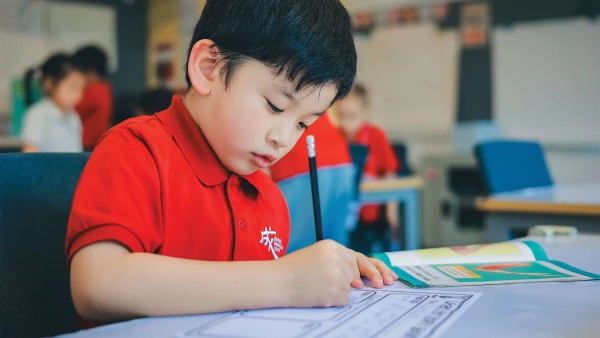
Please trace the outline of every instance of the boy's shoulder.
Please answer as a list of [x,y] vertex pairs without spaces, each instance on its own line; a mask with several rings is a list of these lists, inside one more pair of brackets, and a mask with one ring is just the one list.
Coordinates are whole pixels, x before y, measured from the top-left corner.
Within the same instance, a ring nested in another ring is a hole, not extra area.
[[132,138],[139,139],[145,143],[149,141],[151,142],[156,139],[159,141],[169,138],[169,134],[162,123],[158,119],[154,114],[150,116],[143,116],[131,118],[116,125],[106,132],[99,142],[100,144],[106,139],[118,135],[126,135]]

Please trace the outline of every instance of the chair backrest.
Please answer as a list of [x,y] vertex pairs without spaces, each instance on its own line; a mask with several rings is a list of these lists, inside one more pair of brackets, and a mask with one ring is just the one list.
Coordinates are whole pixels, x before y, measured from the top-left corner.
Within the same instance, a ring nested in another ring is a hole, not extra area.
[[482,177],[488,193],[494,194],[536,187],[550,186],[554,183],[545,160],[544,153],[540,145],[536,142],[503,140],[504,141],[491,141],[478,144],[475,149],[475,154]]
[[[353,164],[344,164],[335,166],[318,168],[318,177],[323,229],[323,235],[324,239],[330,239],[347,246],[349,242],[349,232],[345,223],[351,211],[350,207],[355,195],[355,170]],[[311,183],[309,173],[304,173],[279,181],[277,184],[283,193],[289,208],[291,223],[291,234],[287,254],[315,243],[316,235],[312,201]]]
[[355,168],[355,176],[354,180],[355,180],[354,190],[355,198],[358,198],[359,192],[359,188],[362,177],[364,170],[365,164],[367,160],[368,154],[368,147],[363,145],[355,144],[351,144],[349,146],[351,158]]
[[401,177],[410,176],[412,172],[408,159],[408,151],[406,145],[402,143],[394,143],[393,146],[396,156],[400,165],[397,175]]
[[76,330],[76,316],[70,293],[69,278],[64,250],[64,245],[73,192],[89,156],[87,153],[60,154],[0,154],[0,312],[2,337],[32,337],[51,336]]

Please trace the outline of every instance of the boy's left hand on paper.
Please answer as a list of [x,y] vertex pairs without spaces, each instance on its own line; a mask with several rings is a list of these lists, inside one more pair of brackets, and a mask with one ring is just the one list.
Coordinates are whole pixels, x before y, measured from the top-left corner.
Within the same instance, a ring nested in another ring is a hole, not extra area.
[[[361,275],[369,279],[375,288],[380,288],[386,285],[392,285],[394,281],[398,280],[398,276],[383,262],[375,258],[368,258],[363,254],[353,251],[356,256],[356,261]],[[351,285],[356,288],[360,288],[364,287],[362,280],[356,279],[352,281]]]

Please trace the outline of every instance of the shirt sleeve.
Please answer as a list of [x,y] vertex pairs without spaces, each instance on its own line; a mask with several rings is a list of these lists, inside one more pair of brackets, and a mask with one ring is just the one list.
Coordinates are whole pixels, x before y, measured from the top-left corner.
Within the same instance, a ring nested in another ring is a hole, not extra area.
[[159,175],[154,157],[141,138],[128,129],[116,129],[107,134],[92,154],[83,172],[75,192],[68,227],[65,248],[69,263],[77,251],[88,245],[103,241],[114,241],[126,247],[132,252],[155,252],[162,242],[162,213]]
[[27,112],[25,117],[22,131],[21,138],[24,143],[28,145],[32,145],[40,149],[43,141],[43,135],[45,127],[45,122],[40,110],[34,107]]

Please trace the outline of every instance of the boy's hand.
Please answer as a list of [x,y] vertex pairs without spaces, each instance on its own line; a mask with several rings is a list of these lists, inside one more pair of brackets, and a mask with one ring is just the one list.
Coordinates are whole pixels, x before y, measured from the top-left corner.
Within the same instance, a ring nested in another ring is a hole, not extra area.
[[361,275],[370,279],[374,287],[380,288],[386,285],[390,285],[399,278],[384,263],[376,259],[368,258],[333,241],[325,240],[281,258],[277,263],[284,268],[287,276],[292,277],[289,281],[291,306],[302,307],[309,307],[318,306],[325,307],[346,305],[349,300],[350,287],[360,288],[365,287],[361,279]]

